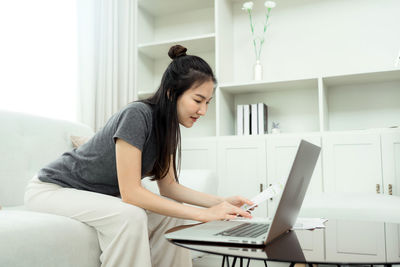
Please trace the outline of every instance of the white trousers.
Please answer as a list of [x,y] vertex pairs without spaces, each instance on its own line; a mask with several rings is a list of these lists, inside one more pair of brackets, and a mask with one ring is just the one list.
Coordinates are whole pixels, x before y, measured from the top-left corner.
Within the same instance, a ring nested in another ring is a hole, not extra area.
[[82,222],[96,229],[102,253],[100,259],[102,267],[151,267],[160,266],[183,267],[192,266],[191,257],[189,251],[169,243],[163,236],[166,230],[184,223],[182,220],[157,214],[124,202],[120,198],[87,191],[61,187],[55,184],[42,182],[35,176],[28,184],[25,194],[25,206],[29,209],[35,211],[55,214],[72,218]]

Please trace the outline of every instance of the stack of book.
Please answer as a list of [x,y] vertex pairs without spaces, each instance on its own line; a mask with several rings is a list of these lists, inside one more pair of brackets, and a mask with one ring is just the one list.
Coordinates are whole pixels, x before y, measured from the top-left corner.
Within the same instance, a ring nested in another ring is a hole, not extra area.
[[257,104],[253,104],[237,105],[237,117],[236,115],[237,123],[237,135],[261,135],[267,133],[267,129],[268,109],[267,105],[263,103],[259,103]]

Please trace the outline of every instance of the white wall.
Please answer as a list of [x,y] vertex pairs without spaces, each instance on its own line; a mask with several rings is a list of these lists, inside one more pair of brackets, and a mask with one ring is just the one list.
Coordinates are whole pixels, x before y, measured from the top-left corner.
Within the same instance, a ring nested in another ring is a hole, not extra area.
[[[290,79],[349,73],[365,72],[383,69],[393,68],[400,48],[400,0],[375,1],[374,0],[276,0],[277,6],[272,11],[272,15],[270,19],[270,27],[267,31],[266,38],[261,56],[261,60],[264,68],[264,79]],[[242,1],[233,3],[234,21],[234,81],[247,81],[251,79],[252,67],[255,61],[254,51],[250,37],[250,30],[248,17],[245,11],[241,10]],[[264,0],[254,0],[254,21],[260,25],[264,19],[263,6]],[[243,71],[243,67],[248,69],[251,71]]]

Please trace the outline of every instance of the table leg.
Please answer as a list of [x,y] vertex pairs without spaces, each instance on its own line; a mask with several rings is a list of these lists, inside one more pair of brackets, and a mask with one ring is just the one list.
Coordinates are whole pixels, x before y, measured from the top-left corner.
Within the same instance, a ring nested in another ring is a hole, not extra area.
[[234,257],[234,259],[231,267],[234,267],[236,263],[237,257]]
[[268,267],[267,262],[268,261],[264,260],[265,267]]
[[223,256],[222,265],[220,266],[224,267],[225,265],[225,260],[227,264],[227,267],[229,267],[229,257],[227,256]]

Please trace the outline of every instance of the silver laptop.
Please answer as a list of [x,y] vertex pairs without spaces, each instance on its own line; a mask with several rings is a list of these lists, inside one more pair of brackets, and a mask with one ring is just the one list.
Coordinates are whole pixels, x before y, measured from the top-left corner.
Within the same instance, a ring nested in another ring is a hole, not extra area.
[[296,221],[309,184],[320,153],[320,147],[307,142],[301,139],[301,141],[277,208],[274,216],[271,222],[236,221],[213,221],[165,234],[166,239],[192,241],[226,243],[240,244],[260,245],[269,243],[292,228]]

